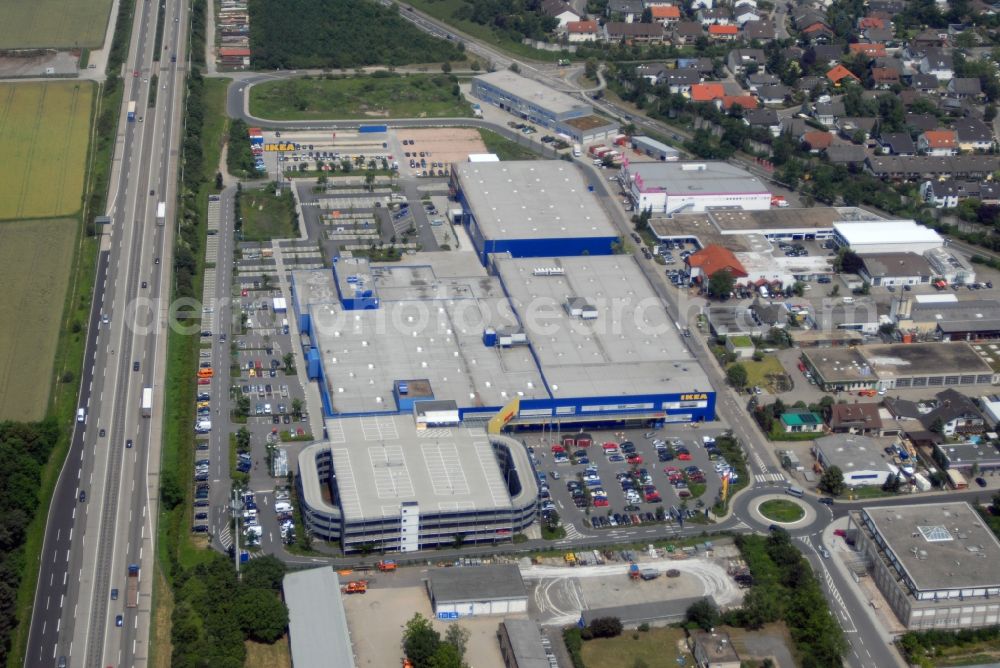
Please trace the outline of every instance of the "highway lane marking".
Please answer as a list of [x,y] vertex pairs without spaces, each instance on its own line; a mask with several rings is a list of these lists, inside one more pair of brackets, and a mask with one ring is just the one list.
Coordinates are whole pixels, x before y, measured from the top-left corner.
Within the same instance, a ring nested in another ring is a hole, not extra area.
[[67,582],[68,575],[68,571],[64,571],[63,587],[64,586],[65,586]]
[[[50,598],[48,595],[46,598],[46,602],[45,609],[48,610],[50,605]],[[54,573],[53,576],[54,578]]]

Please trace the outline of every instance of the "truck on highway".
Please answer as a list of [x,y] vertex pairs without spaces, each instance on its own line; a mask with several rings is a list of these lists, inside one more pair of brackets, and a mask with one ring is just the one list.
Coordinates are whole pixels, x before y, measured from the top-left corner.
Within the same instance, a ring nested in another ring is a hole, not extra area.
[[144,387],[142,397],[142,416],[147,418],[151,416],[152,411],[153,391],[152,387]]
[[136,105],[136,101],[130,101],[128,105],[127,112],[127,119],[130,123],[135,121]]
[[126,608],[136,608],[138,604],[139,588],[139,574],[140,568],[138,564],[128,564],[126,595]]
[[163,226],[165,221],[166,207],[166,202],[159,202],[157,206],[156,219],[157,225]]

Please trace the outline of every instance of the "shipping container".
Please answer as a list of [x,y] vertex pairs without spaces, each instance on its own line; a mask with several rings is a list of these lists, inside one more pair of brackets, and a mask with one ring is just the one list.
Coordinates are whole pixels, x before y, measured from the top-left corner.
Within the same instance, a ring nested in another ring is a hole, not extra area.
[[370,133],[383,133],[387,132],[387,125],[381,124],[383,125],[365,125],[359,126],[359,133],[365,134]]

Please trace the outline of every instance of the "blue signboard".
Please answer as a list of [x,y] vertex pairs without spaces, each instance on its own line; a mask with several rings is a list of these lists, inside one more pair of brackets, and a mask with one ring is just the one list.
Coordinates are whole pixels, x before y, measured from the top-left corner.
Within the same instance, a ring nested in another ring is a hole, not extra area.
[[437,612],[437,618],[443,620],[458,619],[459,616],[457,612]]

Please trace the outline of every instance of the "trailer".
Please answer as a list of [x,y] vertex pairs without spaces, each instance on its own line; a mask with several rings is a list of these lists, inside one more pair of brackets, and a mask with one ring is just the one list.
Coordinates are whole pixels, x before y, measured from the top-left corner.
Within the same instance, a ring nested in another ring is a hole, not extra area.
[[379,561],[376,565],[377,569],[381,572],[393,572],[397,569],[397,565],[395,561],[391,560],[385,560]]
[[138,606],[139,586],[139,576],[140,568],[138,564],[129,564],[127,574],[126,599],[126,608],[135,608]]
[[128,104],[127,113],[127,119],[130,123],[135,121],[136,107],[136,102],[131,100]]
[[144,387],[142,395],[142,417],[148,418],[151,417],[152,412],[153,392],[152,387]]
[[159,202],[157,206],[156,217],[157,225],[163,225],[165,221],[166,209],[166,202]]
[[386,133],[388,129],[386,124],[381,124],[379,125],[363,125],[358,127],[358,132],[362,134],[377,133]]

